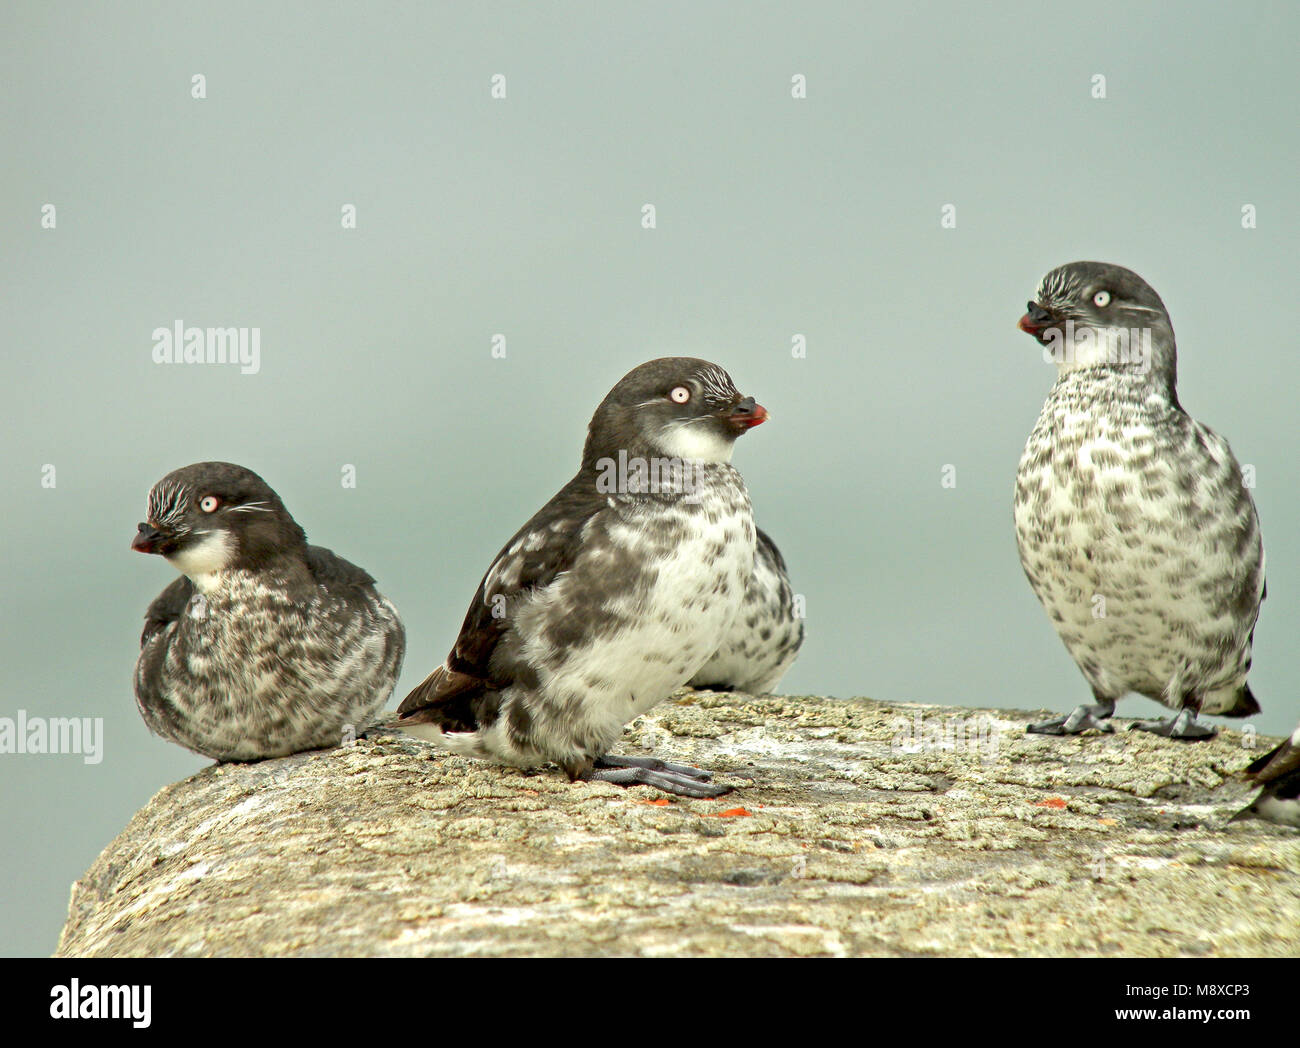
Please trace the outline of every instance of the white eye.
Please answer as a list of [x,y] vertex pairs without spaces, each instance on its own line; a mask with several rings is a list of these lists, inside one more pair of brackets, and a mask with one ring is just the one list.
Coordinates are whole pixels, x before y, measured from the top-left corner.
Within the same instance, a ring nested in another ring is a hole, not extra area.
[[691,396],[691,391],[686,386],[678,386],[673,389],[670,394],[670,398],[674,403],[683,404],[689,401]]
[[1093,301],[1096,306],[1100,308],[1104,308],[1110,304],[1111,300],[1111,294],[1107,291],[1103,290],[1097,292],[1093,297]]
[[216,496],[208,495],[201,499],[199,505],[200,509],[205,513],[212,513],[219,507],[220,501]]

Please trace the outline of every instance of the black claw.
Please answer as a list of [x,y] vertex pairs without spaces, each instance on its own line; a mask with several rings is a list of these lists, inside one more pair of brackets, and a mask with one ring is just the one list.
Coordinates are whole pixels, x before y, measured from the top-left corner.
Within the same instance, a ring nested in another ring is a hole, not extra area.
[[1058,736],[1080,734],[1088,730],[1095,730],[1110,734],[1115,730],[1108,719],[1113,711],[1113,706],[1092,706],[1082,705],[1067,715],[1054,720],[1027,725],[1025,732]]
[[1139,722],[1130,725],[1129,730],[1140,730],[1166,737],[1186,741],[1201,741],[1212,738],[1218,733],[1215,729],[1197,723],[1195,710],[1190,707],[1183,707],[1175,717],[1167,721]]
[[584,777],[588,780],[608,782],[621,786],[648,785],[671,794],[693,798],[715,798],[731,792],[731,787],[710,785],[692,777],[638,767],[615,767],[594,769]]
[[1218,733],[1215,729],[1195,723],[1179,727],[1176,718],[1170,721],[1138,722],[1129,726],[1129,731],[1142,731],[1173,739],[1185,741],[1204,741],[1215,737]]
[[695,779],[706,782],[711,780],[713,774],[705,770],[693,767],[669,763],[653,757],[637,757],[606,755],[594,761],[594,767],[600,769],[609,769],[630,768],[663,773]]

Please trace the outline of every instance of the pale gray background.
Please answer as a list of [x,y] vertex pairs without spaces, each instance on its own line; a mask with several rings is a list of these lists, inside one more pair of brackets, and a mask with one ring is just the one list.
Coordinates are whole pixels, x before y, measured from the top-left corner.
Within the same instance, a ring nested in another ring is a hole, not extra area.
[[[364,4],[5,5],[0,13],[0,223],[4,366],[2,714],[103,716],[107,756],[96,768],[68,756],[0,756],[0,952],[51,951],[72,882],[151,793],[207,763],[146,733],[129,684],[143,608],[173,576],[166,563],[127,550],[151,483],[175,466],[216,457],[262,472],[316,541],[367,567],[403,612],[411,641],[399,697],[443,657],[490,555],[573,471],[591,409],[618,377],[645,358],[682,353],[712,357],[772,411],[771,422],[742,439],[735,459],[809,606],[808,642],[786,690],[975,705],[1068,708],[1088,693],[1021,575],[1009,509],[1017,458],[1053,375],[1015,323],[1042,272],[1061,262],[1090,257],[1130,265],[1163,294],[1180,338],[1183,403],[1257,468],[1271,591],[1256,638],[1260,730],[1286,732],[1296,723],[1300,664],[1292,645],[1300,596],[1296,440],[1296,6],[1099,3],[974,5],[693,3],[637,5]],[[150,331],[174,322],[262,327],[262,373],[152,364]],[[490,100],[489,77],[507,75],[508,101]],[[340,229],[341,204],[358,205],[359,229]],[[808,100],[790,99],[791,74],[808,76]],[[1240,229],[1241,204],[1257,205],[1259,229]],[[494,332],[507,334],[508,360],[489,359]],[[44,203],[58,205],[57,231],[38,227]],[[1092,73],[1108,76],[1108,100],[1090,98]],[[57,490],[39,487],[41,464],[58,466]],[[639,227],[644,202],[658,206],[658,230]],[[341,464],[357,465],[359,488],[340,488]],[[193,73],[207,74],[208,99],[190,99]],[[807,360],[790,359],[793,333],[807,334]],[[957,204],[958,228],[940,229],[942,204]],[[1120,712],[1152,715],[1155,705],[1133,697]],[[943,464],[957,466],[957,489],[940,488]]]

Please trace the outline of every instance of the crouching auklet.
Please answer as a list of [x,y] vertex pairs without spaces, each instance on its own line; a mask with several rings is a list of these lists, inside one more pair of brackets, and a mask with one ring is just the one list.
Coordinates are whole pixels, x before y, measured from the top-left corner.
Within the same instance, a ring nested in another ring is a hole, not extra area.
[[1022,568],[1060,636],[1091,687],[1096,705],[1081,705],[1065,717],[1029,726],[1028,731],[1059,736],[1096,728],[1108,732],[1117,699],[1135,691],[1177,711],[1168,721],[1132,725],[1171,738],[1202,739],[1215,733],[1196,721],[1197,713],[1241,717],[1260,711],[1247,682],[1254,627],[1265,592],[1263,547],[1255,506],[1227,442],[1183,411],[1176,393],[1176,339],[1163,301],[1141,277],[1117,265],[1076,261],[1045,275],[1019,326],[1044,344],[1044,358],[1057,364],[1058,374],[1020,461],[1013,507]]
[[626,724],[670,695],[703,666],[738,613],[754,566],[755,536],[747,487],[730,462],[736,438],[767,418],[766,410],[738,392],[729,375],[717,365],[695,358],[661,358],[632,369],[604,398],[590,421],[579,471],[500,551],[481,582],[448,658],[399,706],[399,727],[458,753],[525,768],[553,761],[571,778],[648,785],[690,797],[718,797],[728,789],[709,784],[709,773],[648,758],[614,757],[607,754]]
[[273,490],[254,472],[226,462],[203,462],[175,470],[157,483],[149,494],[147,522],[139,524],[131,549],[161,555],[182,574],[148,608],[135,675],[135,697],[150,730],[199,754],[222,761],[252,761],[338,745],[346,733],[359,734],[393,693],[404,653],[404,630],[394,606],[377,591],[369,574],[324,548],[312,546]]

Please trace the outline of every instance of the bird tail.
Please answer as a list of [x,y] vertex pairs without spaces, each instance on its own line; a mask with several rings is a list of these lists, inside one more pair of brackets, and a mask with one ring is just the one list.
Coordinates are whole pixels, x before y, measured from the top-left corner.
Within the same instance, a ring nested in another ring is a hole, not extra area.
[[1257,777],[1281,752],[1287,743],[1283,742],[1252,762],[1244,769],[1244,773],[1251,778]]
[[409,735],[434,744],[441,748],[460,755],[482,759],[491,756],[483,745],[478,732],[445,732],[439,724],[428,721],[421,721],[410,719],[404,719],[392,722],[388,726]]
[[1234,717],[1247,717],[1259,713],[1261,709],[1250,688],[1249,684],[1243,684],[1236,696],[1235,704],[1222,712],[1221,716]]

